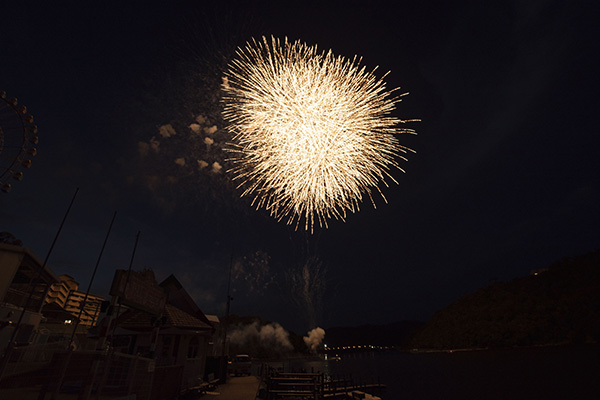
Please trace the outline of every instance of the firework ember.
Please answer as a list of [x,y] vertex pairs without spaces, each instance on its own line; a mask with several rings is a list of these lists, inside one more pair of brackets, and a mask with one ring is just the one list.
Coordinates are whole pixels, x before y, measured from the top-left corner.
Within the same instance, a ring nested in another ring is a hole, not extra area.
[[383,77],[379,79],[360,64],[361,59],[355,57],[351,60],[336,56],[330,51],[322,52],[299,41],[292,43],[274,38],[270,41],[263,37],[261,42],[254,40],[238,50],[223,80],[224,102],[224,116],[233,135],[233,144],[229,150],[233,164],[231,171],[243,190],[242,195],[254,196],[254,207],[267,209],[273,217],[298,226],[303,218],[307,230],[312,230],[315,223],[327,228],[327,220],[331,218],[345,220],[348,211],[356,212],[365,196],[375,205],[371,191],[376,190],[387,203],[378,185],[387,185],[386,178],[396,183],[390,170],[402,170],[397,163],[410,149],[399,144],[396,134],[415,132],[399,126],[406,121],[390,115],[402,95],[394,95],[396,90],[387,90]]

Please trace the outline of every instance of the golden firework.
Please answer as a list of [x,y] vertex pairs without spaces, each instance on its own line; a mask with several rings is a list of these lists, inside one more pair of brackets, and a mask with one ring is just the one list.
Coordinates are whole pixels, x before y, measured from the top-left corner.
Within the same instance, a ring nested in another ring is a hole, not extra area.
[[402,95],[394,95],[395,90],[387,90],[383,80],[387,74],[378,79],[374,73],[376,68],[370,72],[360,65],[362,59],[355,57],[351,60],[326,52],[319,52],[316,46],[309,46],[299,41],[292,43],[274,38],[269,42],[264,36],[261,41],[253,40],[238,50],[223,79],[224,116],[233,135],[230,160],[235,164],[231,170],[243,191],[242,195],[254,196],[252,204],[258,208],[266,208],[278,221],[286,217],[288,225],[305,220],[305,230],[312,230],[316,221],[326,227],[328,218],[345,219],[347,211],[357,212],[365,194],[376,206],[371,193],[374,187],[387,202],[379,187],[381,183],[387,186],[386,178],[397,183],[390,173],[392,169],[402,170],[396,160],[405,158],[402,154],[412,150],[398,143],[397,134],[415,132],[398,125],[413,120],[402,120],[390,115]]

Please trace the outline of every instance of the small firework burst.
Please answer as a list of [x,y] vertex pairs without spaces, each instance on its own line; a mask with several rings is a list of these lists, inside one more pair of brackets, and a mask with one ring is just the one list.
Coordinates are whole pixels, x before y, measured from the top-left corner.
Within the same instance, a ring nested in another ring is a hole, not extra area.
[[390,173],[392,169],[402,170],[397,163],[410,149],[399,144],[396,135],[415,132],[399,126],[406,121],[390,115],[402,95],[394,95],[395,90],[387,90],[383,77],[379,79],[360,64],[361,60],[356,57],[350,60],[335,55],[330,51],[322,52],[299,41],[292,43],[274,38],[270,41],[263,37],[261,41],[252,41],[238,51],[223,79],[224,103],[224,116],[233,135],[233,145],[229,149],[233,166],[231,170],[243,191],[242,195],[254,196],[253,204],[257,209],[265,207],[277,220],[286,219],[288,224],[298,224],[304,218],[306,230],[312,230],[315,223],[327,228],[327,220],[331,218],[345,220],[348,211],[356,212],[365,195],[375,205],[371,192],[376,189],[387,203],[378,185],[387,185],[386,178],[397,183]]

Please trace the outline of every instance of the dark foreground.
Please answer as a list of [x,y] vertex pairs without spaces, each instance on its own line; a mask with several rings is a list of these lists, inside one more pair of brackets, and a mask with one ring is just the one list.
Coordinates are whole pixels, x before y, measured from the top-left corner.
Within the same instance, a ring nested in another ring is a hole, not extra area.
[[205,394],[201,396],[201,399],[235,400],[254,400],[257,393],[260,381],[260,378],[255,376],[248,376],[244,377],[229,377],[227,383],[220,385],[213,391]]

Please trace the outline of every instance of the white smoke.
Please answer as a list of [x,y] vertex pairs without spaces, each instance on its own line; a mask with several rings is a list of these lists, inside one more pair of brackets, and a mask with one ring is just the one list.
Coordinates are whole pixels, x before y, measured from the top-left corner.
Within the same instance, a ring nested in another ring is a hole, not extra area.
[[181,157],[182,158],[178,158],[174,161],[177,165],[184,166],[185,164],[185,158]]
[[325,333],[324,329],[318,327],[308,332],[308,336],[304,336],[303,339],[306,345],[307,345],[311,352],[315,352],[318,345],[320,345],[325,337]]
[[221,171],[222,167],[219,163],[215,161],[212,165],[212,170],[210,170],[214,173],[219,173]]
[[195,134],[201,133],[202,129],[201,125],[199,124],[193,123],[189,125],[189,127]]
[[204,132],[209,135],[211,135],[215,133],[218,129],[216,125],[212,125],[214,126],[204,128]]
[[207,167],[209,165],[206,161],[202,160],[197,160],[198,166],[200,170]]
[[149,144],[151,149],[153,149],[155,153],[159,153],[160,143],[155,137],[152,137],[150,140]]
[[159,127],[159,134],[164,138],[168,138],[177,134],[175,130],[171,124],[166,124]]
[[258,341],[262,346],[270,348],[275,348],[286,351],[290,351],[294,348],[289,340],[289,334],[281,325],[275,322],[262,326],[256,321],[246,326],[239,327],[230,333],[229,336],[231,343],[242,345],[256,341]]
[[209,137],[205,137],[204,142],[206,146],[206,150],[209,151],[212,144],[214,144],[214,140],[213,139]]

